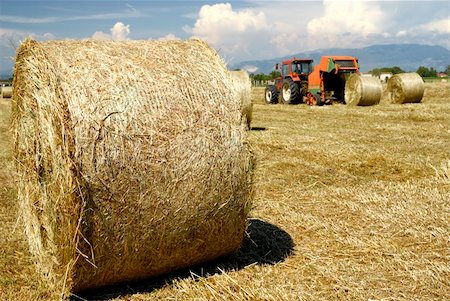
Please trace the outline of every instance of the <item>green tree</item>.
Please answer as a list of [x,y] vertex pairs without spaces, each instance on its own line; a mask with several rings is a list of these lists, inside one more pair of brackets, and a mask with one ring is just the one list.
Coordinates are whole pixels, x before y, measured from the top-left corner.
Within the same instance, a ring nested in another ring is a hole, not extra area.
[[393,74],[404,73],[405,71],[401,69],[401,68],[397,66],[392,66],[394,67],[389,67],[375,68],[369,72],[374,76],[378,76],[382,73],[388,72]]
[[446,70],[445,68],[444,73],[447,73],[445,74],[450,75],[450,65],[447,65]]
[[419,67],[416,72],[417,73],[422,77],[435,77],[437,76],[437,72],[433,67],[429,68],[423,66],[419,66]]
[[261,73],[254,75],[254,80],[261,81],[266,80],[267,78],[267,76],[265,74]]
[[405,71],[400,68],[401,67],[395,66],[391,68],[390,69],[391,73],[394,74],[404,73]]
[[269,74],[268,78],[269,76],[269,79],[274,79],[281,76],[281,73],[278,71],[273,71]]

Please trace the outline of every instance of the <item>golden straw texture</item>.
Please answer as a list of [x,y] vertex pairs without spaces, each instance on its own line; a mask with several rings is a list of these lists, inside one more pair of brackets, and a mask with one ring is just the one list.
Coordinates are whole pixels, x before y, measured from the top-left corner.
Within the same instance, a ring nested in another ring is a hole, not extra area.
[[346,82],[345,89],[345,101],[347,105],[352,106],[368,106],[375,105],[379,103],[381,98],[382,85],[379,79],[374,77],[362,77],[357,74],[352,74]]
[[11,98],[12,96],[12,87],[8,86],[6,86],[1,88],[1,92],[2,98]]
[[237,71],[230,71],[231,76],[234,83],[234,86],[239,96],[241,104],[241,109],[243,118],[249,129],[251,122],[252,117],[252,113],[251,88],[251,83],[250,78],[248,74],[245,70],[241,70]]
[[388,98],[391,103],[396,103],[400,104],[405,103],[418,103],[422,100],[424,93],[424,83],[421,77],[416,73],[403,73],[392,76],[388,81],[387,86]]
[[228,72],[222,60],[208,45],[197,39],[185,41],[52,41],[41,43],[28,39],[19,47],[16,59],[12,108],[16,167],[18,174],[18,196],[31,252],[42,275],[51,289],[68,296],[69,292],[152,276],[212,259],[233,252],[240,247],[247,224],[246,220],[252,195],[252,159],[246,139],[245,127],[241,122],[240,104]]

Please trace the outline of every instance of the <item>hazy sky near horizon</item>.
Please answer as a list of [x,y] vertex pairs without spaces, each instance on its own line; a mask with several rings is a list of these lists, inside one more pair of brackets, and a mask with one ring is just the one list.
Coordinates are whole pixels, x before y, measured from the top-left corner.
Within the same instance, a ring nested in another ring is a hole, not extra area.
[[267,59],[304,51],[325,48],[356,48],[376,44],[413,43],[444,46],[450,50],[450,1],[273,1],[113,1],[102,0],[90,1],[42,1],[0,0],[0,74],[10,72],[13,64],[14,49],[25,37],[30,36],[38,40],[63,39],[83,39],[87,38],[124,40],[129,39],[184,39],[194,36],[202,38],[219,51],[226,61],[232,63],[252,59]]

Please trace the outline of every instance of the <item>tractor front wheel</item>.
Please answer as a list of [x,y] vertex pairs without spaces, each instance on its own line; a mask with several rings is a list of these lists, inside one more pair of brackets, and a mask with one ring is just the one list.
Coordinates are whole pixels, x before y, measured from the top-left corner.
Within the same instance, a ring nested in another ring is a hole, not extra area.
[[273,85],[267,85],[265,91],[265,102],[268,104],[274,104],[278,103],[278,94],[279,94],[275,86]]
[[286,78],[283,83],[282,90],[282,95],[283,103],[286,104],[295,104],[300,102],[300,95],[299,86],[290,78]]

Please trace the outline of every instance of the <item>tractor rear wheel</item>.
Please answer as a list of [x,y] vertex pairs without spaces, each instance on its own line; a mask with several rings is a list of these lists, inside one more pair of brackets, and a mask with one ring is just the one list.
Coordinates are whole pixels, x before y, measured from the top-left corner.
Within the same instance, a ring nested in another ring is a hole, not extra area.
[[278,103],[278,97],[279,93],[274,85],[267,85],[265,89],[265,102],[268,104],[274,104]]
[[282,95],[283,103],[286,104],[296,104],[300,102],[300,95],[299,86],[290,78],[286,78],[283,83],[282,90]]

